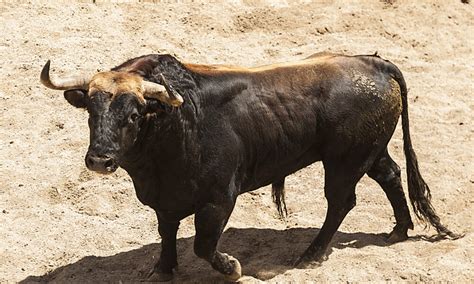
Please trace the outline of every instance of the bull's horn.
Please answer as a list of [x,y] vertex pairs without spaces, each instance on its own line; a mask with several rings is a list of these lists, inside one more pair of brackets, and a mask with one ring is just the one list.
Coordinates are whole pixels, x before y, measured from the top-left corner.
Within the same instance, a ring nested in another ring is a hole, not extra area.
[[90,77],[82,76],[77,76],[58,79],[54,79],[50,78],[50,73],[49,75],[50,67],[50,60],[48,60],[41,71],[40,80],[43,85],[51,89],[58,90],[64,90],[79,89],[88,90],[88,86],[90,81]]
[[170,85],[167,82],[162,74],[160,74],[162,81],[165,84],[163,85],[147,81],[143,81],[144,95],[145,97],[157,99],[167,104],[171,105],[175,107],[179,107],[184,101],[181,95]]

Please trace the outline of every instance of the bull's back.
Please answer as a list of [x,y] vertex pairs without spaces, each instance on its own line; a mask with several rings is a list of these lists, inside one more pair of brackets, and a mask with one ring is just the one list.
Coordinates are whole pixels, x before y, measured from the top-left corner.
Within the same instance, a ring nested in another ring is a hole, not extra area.
[[289,63],[266,66],[239,71],[239,75],[248,79],[248,86],[240,93],[230,99],[222,109],[236,140],[231,143],[236,143],[240,162],[239,166],[243,173],[242,191],[251,190],[270,183],[323,158],[328,154],[335,155],[342,154],[355,145],[370,145],[391,136],[400,113],[400,96],[398,84],[373,63],[356,57],[341,56],[324,53],[293,64]]
[[301,64],[289,64],[258,68],[246,75],[252,78],[248,88],[236,97],[234,103],[234,114],[237,119],[232,119],[233,128],[242,145],[241,150],[242,164],[245,169],[244,182],[242,186],[244,191],[254,189],[270,183],[310,164],[321,159],[320,147],[323,140],[323,136],[318,135],[321,110],[321,103],[325,100],[334,83],[328,77],[336,78],[338,70],[333,66],[328,65],[323,62],[316,65],[311,62],[305,62]]

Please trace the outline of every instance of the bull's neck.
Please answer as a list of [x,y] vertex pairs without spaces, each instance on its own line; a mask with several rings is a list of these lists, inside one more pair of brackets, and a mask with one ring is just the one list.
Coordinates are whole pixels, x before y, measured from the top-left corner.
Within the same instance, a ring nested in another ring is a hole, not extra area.
[[224,104],[232,100],[237,95],[238,95],[245,90],[251,85],[251,80],[248,74],[236,72],[216,72],[214,73],[195,73],[196,81],[198,82],[199,90],[198,95],[199,101],[198,108],[204,112],[214,112],[219,111],[219,108]]
[[171,167],[185,158],[191,157],[196,154],[196,148],[194,144],[197,140],[196,136],[197,132],[197,122],[193,103],[186,103],[182,107],[170,109],[164,113],[160,113],[148,115],[143,121],[136,141],[134,145],[123,157],[120,164],[127,172],[132,175],[145,167],[153,167],[157,169]]

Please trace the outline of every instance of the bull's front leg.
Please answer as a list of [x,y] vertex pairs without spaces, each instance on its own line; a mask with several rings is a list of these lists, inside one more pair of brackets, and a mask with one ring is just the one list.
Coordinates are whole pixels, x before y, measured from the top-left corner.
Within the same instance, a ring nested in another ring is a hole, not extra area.
[[235,199],[231,202],[223,204],[213,204],[209,203],[196,213],[195,218],[196,238],[195,236],[194,248],[195,254],[199,257],[204,259],[210,263],[213,268],[221,273],[230,281],[237,281],[241,276],[241,267],[239,261],[233,257],[221,252],[217,251],[217,245],[226,224],[235,204]]
[[162,282],[171,280],[173,277],[173,269],[178,265],[177,261],[176,240],[177,232],[179,225],[179,221],[171,221],[171,222],[160,217],[159,213],[157,211],[158,223],[158,230],[160,235],[162,239],[161,246],[161,250],[160,257],[158,261],[155,265],[147,280],[147,281],[156,282],[154,281]]

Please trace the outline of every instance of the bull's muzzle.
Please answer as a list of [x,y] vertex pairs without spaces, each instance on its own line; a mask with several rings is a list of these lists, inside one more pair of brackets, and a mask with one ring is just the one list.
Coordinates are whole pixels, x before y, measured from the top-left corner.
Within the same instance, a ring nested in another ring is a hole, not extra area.
[[85,158],[85,163],[88,169],[99,173],[105,174],[109,174],[115,172],[115,171],[118,167],[118,165],[114,158],[108,155],[99,155],[95,153],[89,152],[88,152]]

